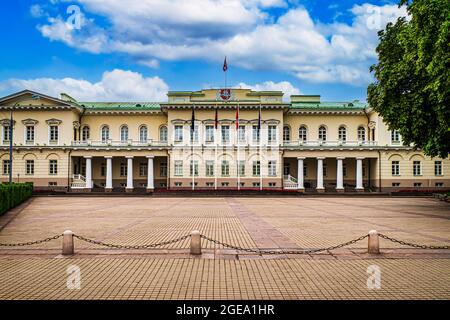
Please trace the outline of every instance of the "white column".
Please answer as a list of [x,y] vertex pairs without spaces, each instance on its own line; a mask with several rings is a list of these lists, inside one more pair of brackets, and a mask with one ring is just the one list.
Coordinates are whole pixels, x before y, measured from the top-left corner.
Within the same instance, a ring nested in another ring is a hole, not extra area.
[[108,191],[112,190],[113,186],[112,185],[112,156],[105,156],[106,162],[106,182],[105,189],[109,190]]
[[318,191],[322,191],[324,190],[323,175],[323,160],[326,159],[322,157],[318,157],[317,160],[317,185],[316,190]]
[[148,161],[148,165],[147,182],[147,189],[148,191],[152,191],[154,188],[154,156],[147,156]]
[[363,181],[362,162],[364,158],[364,157],[360,157],[356,158],[356,190],[358,191],[362,191],[364,190],[363,185]]
[[133,156],[126,156],[127,162],[127,182],[126,189],[128,190],[132,190],[133,188]]
[[86,188],[88,189],[92,189],[93,184],[92,183],[92,156],[84,156],[84,157],[86,161]]
[[298,185],[297,189],[300,190],[304,190],[304,157],[297,157],[298,162],[298,166],[297,179]]
[[336,190],[338,191],[342,191],[344,190],[343,183],[343,160],[346,159],[342,157],[338,157],[337,160],[337,175]]

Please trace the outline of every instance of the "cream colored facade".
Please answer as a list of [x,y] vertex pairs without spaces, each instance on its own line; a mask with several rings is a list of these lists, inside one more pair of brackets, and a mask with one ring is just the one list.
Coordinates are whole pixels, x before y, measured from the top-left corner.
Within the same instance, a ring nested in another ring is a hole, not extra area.
[[[9,132],[11,109],[14,123],[12,177],[15,182],[33,181],[36,189],[60,189],[72,191],[123,191],[181,189],[255,189],[294,190],[319,192],[417,190],[450,188],[450,160],[425,157],[421,152],[403,145],[399,136],[388,129],[376,112],[359,102],[320,102],[320,96],[290,96],[290,103],[282,103],[283,92],[256,92],[246,89],[219,90],[211,89],[194,92],[168,92],[168,101],[163,103],[135,102],[119,103],[79,102],[65,94],[57,98],[26,90],[0,99],[0,160],[1,168],[0,181],[8,182],[10,168],[9,155]],[[193,111],[195,120],[193,139],[191,135]],[[238,125],[235,119],[239,108]]]

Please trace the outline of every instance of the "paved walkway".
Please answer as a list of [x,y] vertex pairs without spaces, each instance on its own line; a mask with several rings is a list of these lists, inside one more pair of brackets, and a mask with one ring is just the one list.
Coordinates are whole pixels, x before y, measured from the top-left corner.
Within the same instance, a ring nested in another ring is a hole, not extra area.
[[[448,251],[431,251],[411,249],[381,239],[382,255],[375,257],[366,254],[366,240],[330,253],[289,256],[264,256],[241,254],[204,241],[204,255],[198,259],[188,255],[189,239],[181,242],[153,250],[141,251],[114,250],[76,241],[77,254],[69,259],[60,256],[61,241],[57,240],[29,247],[11,248],[0,248],[0,299],[70,299],[74,298],[127,299],[344,299],[351,298],[374,299],[450,299],[450,255]],[[0,233],[0,243],[24,242],[48,237],[69,229],[80,235],[106,242],[139,245],[169,240],[186,234],[195,229],[212,238],[246,248],[316,248],[337,244],[360,236],[373,229],[405,241],[437,245],[448,245],[450,241],[450,204],[426,198],[150,198],[121,198],[43,197],[34,199],[22,207]],[[81,290],[67,289],[67,268],[70,264],[79,267],[81,274]],[[367,289],[367,269],[372,264],[381,269],[381,289]],[[8,217],[1,217],[1,226]]]

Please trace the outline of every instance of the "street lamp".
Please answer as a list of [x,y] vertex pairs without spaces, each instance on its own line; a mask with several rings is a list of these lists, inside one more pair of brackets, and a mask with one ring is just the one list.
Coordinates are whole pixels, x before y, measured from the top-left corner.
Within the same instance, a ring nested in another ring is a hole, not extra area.
[[[13,159],[13,127],[14,123],[13,118],[13,112],[14,108],[18,106],[21,102],[27,99],[28,98],[23,98],[16,102],[12,107],[10,111],[10,123],[9,130],[10,128],[9,143],[10,141],[9,150],[9,184],[12,185],[13,181],[12,177]],[[31,100],[36,100],[40,99],[40,96],[36,94],[33,94],[31,98],[33,99]]]

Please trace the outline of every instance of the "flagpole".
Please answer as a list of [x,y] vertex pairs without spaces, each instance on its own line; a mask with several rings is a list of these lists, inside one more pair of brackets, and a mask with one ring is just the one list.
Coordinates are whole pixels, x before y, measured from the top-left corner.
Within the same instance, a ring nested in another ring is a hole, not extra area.
[[262,191],[263,185],[262,186],[263,181],[262,176],[262,167],[263,169],[262,162],[262,156],[261,152],[262,142],[262,120],[261,107],[261,103],[259,106],[260,129],[259,130],[259,153],[260,171],[260,191]]
[[217,122],[217,112],[218,112],[217,108],[217,104],[216,103],[215,116],[215,126],[214,124],[215,130],[214,138],[215,142],[215,150],[214,167],[215,185],[215,190],[217,190],[217,170],[218,166],[217,159],[218,139],[218,135],[217,131],[218,127]]
[[237,174],[238,186],[238,190],[240,190],[240,174],[239,169],[240,171],[239,154],[239,104],[238,102],[237,108],[238,112],[237,110],[236,128],[236,132],[237,150]]
[[192,166],[191,164],[192,170],[192,190],[195,190],[195,169],[194,152],[194,144],[193,146],[194,139],[195,125],[195,121],[194,106],[192,110],[191,129],[191,160]]

